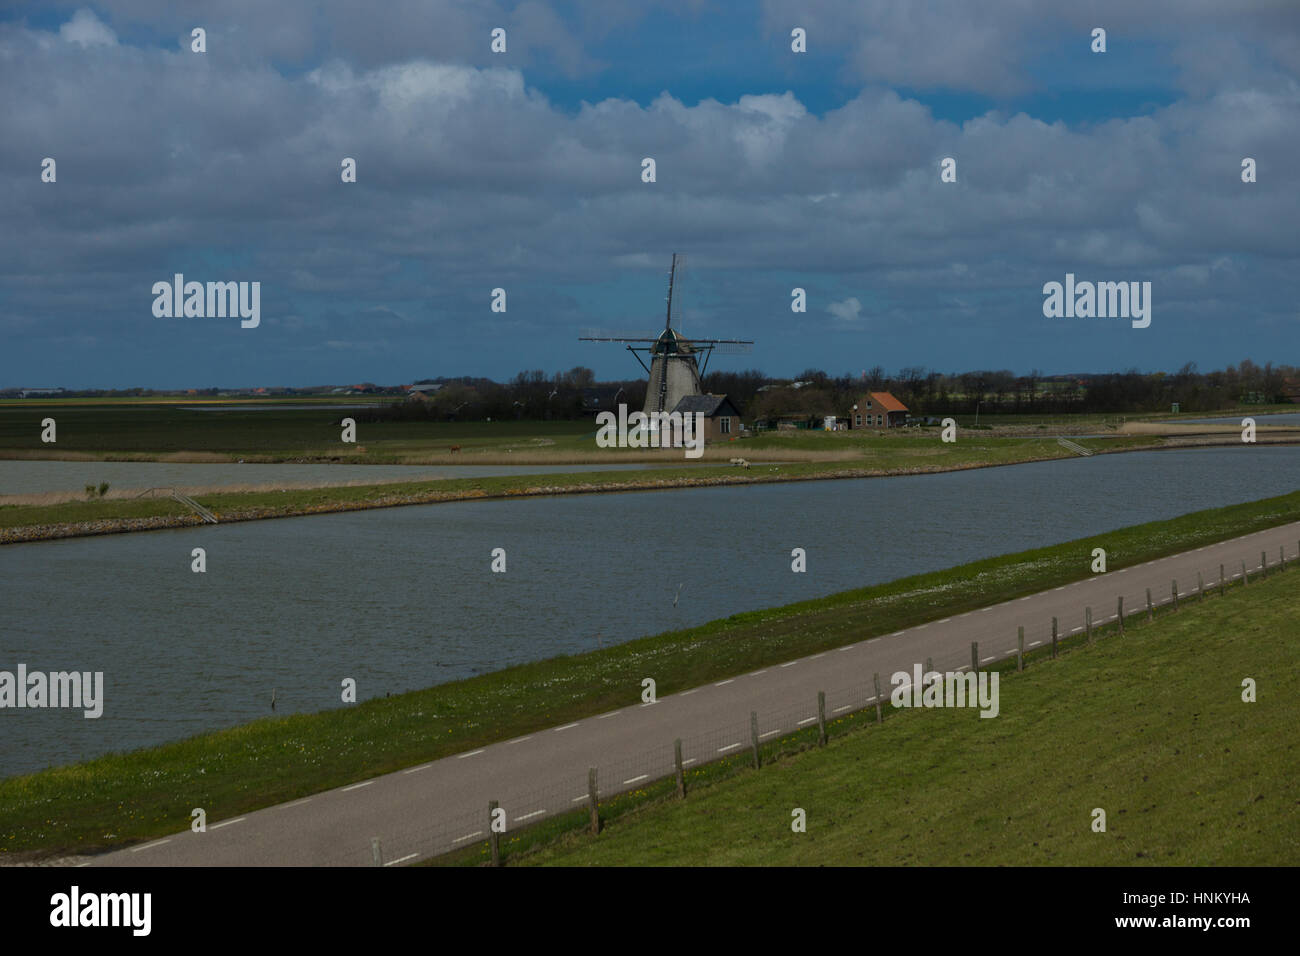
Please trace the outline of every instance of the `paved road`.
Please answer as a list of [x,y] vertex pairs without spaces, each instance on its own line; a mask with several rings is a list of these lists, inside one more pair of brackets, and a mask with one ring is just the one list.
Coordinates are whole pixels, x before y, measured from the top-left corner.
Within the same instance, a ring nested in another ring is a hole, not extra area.
[[981,664],[1015,654],[1018,626],[1025,626],[1027,649],[1050,642],[1051,618],[1057,617],[1062,636],[1083,631],[1085,607],[1091,606],[1097,625],[1114,619],[1117,596],[1124,599],[1125,616],[1145,611],[1147,587],[1158,604],[1170,602],[1175,578],[1182,598],[1196,594],[1198,571],[1209,589],[1217,587],[1221,563],[1229,580],[1241,577],[1243,561],[1252,576],[1260,567],[1262,550],[1274,568],[1282,546],[1289,562],[1300,553],[1300,522],[1139,565],[797,660],[601,715],[223,821],[220,807],[206,807],[211,822],[206,833],[184,833],[99,856],[82,865],[117,866],[230,865],[370,865],[376,837],[383,865],[409,863],[484,837],[489,799],[499,800],[510,827],[580,807],[587,795],[589,766],[598,766],[601,798],[673,773],[672,740],[682,737],[685,762],[693,765],[748,746],[750,711],[758,712],[760,737],[767,738],[815,721],[817,691],[826,690],[828,719],[873,703],[872,674],[879,671],[887,703],[889,675],[931,658],[937,671],[969,668],[971,641],[978,641]]

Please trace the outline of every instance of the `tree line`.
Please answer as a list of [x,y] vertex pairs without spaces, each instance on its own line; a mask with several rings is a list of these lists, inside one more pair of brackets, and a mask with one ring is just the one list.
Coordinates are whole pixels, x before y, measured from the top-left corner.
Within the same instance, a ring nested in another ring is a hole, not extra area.
[[[942,372],[914,365],[889,373],[879,366],[858,374],[831,375],[820,369],[807,369],[792,379],[773,378],[758,370],[712,371],[702,380],[705,392],[728,395],[748,420],[787,416],[846,417],[866,392],[889,392],[905,404],[913,415],[990,414],[1150,413],[1170,410],[1177,403],[1183,412],[1211,412],[1244,404],[1274,404],[1300,398],[1300,368],[1246,360],[1218,371],[1201,372],[1190,362],[1174,373],[1136,371],[1045,375],[1036,369],[1023,376],[1009,370]],[[647,379],[598,381],[592,369],[580,366],[550,375],[541,370],[521,371],[506,383],[471,377],[433,379],[439,388],[373,409],[365,418],[432,420],[566,420],[582,418],[623,403],[633,410],[643,407]]]

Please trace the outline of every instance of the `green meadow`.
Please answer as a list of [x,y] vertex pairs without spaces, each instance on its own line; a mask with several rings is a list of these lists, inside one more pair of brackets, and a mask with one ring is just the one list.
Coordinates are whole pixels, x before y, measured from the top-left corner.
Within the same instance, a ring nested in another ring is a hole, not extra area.
[[[1000,668],[1000,715],[982,720],[976,710],[893,710],[879,726],[859,718],[818,749],[804,733],[801,747],[772,746],[757,771],[735,760],[730,773],[691,773],[685,801],[664,792],[616,807],[598,837],[579,832],[581,820],[570,820],[572,831],[506,860],[521,865],[803,866],[1118,865],[1202,866],[1295,865],[1300,859],[1300,745],[1293,730],[1300,724],[1300,698],[1292,685],[1300,669],[1300,619],[1294,568],[1145,621],[1137,617],[1120,637],[1111,627],[1094,646],[1077,643],[1056,661],[1037,653],[1023,673]],[[481,862],[487,849],[477,846],[446,862]],[[1243,701],[1243,680],[1255,681],[1256,702]],[[794,808],[804,810],[806,832],[793,831]],[[1104,811],[1105,832],[1094,830],[1097,809]],[[525,836],[515,841],[521,848],[536,843]]]

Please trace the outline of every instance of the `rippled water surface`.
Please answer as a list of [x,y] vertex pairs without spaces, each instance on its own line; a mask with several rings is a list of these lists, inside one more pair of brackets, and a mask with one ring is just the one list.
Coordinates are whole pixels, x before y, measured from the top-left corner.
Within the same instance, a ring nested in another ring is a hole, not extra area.
[[[1253,446],[1108,455],[934,475],[443,504],[0,547],[4,618],[0,626],[0,669],[104,671],[107,687],[104,717],[92,721],[68,711],[0,711],[0,776],[176,738],[266,715],[274,687],[280,713],[340,706],[340,680],[355,677],[361,698],[423,687],[520,662],[591,649],[633,637],[1202,509],[1290,492],[1300,486],[1300,447]],[[790,573],[790,550],[807,549],[808,573]],[[191,548],[206,548],[207,573],[191,573]],[[507,550],[507,573],[490,573],[491,551]]]

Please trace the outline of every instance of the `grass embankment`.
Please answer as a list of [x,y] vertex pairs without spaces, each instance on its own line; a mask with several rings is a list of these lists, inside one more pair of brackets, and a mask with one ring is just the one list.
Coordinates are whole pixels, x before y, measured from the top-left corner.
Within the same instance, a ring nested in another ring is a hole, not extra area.
[[[1300,698],[1291,686],[1300,668],[1300,611],[1295,602],[1297,570],[1293,568],[1161,614],[1151,623],[1135,617],[1120,638],[1112,628],[1091,648],[1079,641],[1058,661],[1037,653],[1022,675],[1003,665],[998,718],[981,720],[976,710],[886,710],[886,721],[876,728],[860,715],[853,730],[833,727],[826,749],[815,748],[806,732],[796,753],[792,741],[766,748],[762,770],[743,769],[745,758],[688,774],[688,799],[673,799],[662,784],[656,796],[614,801],[599,837],[571,831],[530,852],[509,852],[535,843],[530,835],[519,835],[505,858],[521,865],[1185,865],[1202,866],[1295,865],[1300,858],[1300,747],[1293,730],[1300,722]],[[484,845],[446,859],[447,863],[479,863],[488,854]],[[1257,702],[1242,702],[1242,680],[1248,676],[1257,684]],[[792,809],[806,812],[806,833],[792,832]],[[1092,832],[1094,807],[1106,812],[1106,833]]]
[[633,640],[605,650],[532,663],[427,689],[320,713],[271,718],[165,745],[0,781],[0,852],[85,850],[158,837],[187,826],[191,807],[204,805],[213,821],[639,702],[642,677],[653,672],[662,695],[1088,577],[1093,547],[1105,547],[1112,570],[1300,519],[1300,493],[1183,516],[772,609],[743,613],[684,630]]
[[[227,522],[483,498],[641,490],[928,473],[1073,457],[1073,453],[1048,439],[975,438],[946,445],[934,437],[925,441],[881,438],[863,446],[852,460],[756,465],[743,469],[732,466],[687,465],[631,471],[522,475],[413,482],[403,481],[321,488],[194,494],[195,499]],[[201,520],[168,498],[143,499],[122,497],[40,504],[0,504],[0,543],[198,524]],[[1153,447],[1149,438],[1118,438],[1080,441],[1100,453]]]

